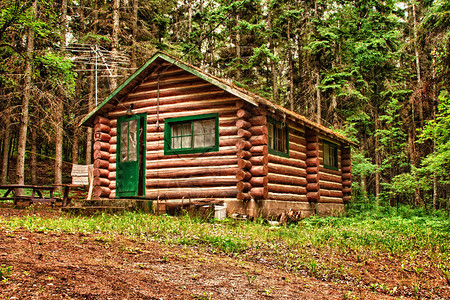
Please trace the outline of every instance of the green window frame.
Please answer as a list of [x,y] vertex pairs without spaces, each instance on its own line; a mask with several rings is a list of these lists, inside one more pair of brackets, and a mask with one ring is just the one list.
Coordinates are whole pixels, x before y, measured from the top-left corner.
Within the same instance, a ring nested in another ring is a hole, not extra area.
[[211,152],[219,150],[219,130],[218,113],[208,114],[165,119],[164,137],[165,141],[164,146],[164,154],[166,155]]
[[333,170],[339,170],[338,153],[338,145],[328,141],[324,140],[323,141],[323,162],[324,168],[330,169]]
[[269,142],[268,146],[269,150],[269,153],[285,157],[289,157],[289,133],[288,126],[284,123],[272,119],[268,119],[267,125],[268,131],[268,138]]

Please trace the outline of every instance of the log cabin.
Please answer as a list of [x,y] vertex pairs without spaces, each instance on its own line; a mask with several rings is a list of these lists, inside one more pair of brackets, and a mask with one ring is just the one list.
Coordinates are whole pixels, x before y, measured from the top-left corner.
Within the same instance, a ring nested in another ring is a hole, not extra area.
[[273,218],[289,210],[300,211],[303,217],[313,214],[326,215],[343,212],[351,196],[351,147],[354,143],[341,135],[296,113],[164,53],[157,53],[82,120],[81,125],[94,127],[94,195],[99,199],[133,199],[140,198],[153,201],[154,206],[163,203],[182,203],[205,199],[221,200],[227,204],[227,214],[240,213],[255,217]]

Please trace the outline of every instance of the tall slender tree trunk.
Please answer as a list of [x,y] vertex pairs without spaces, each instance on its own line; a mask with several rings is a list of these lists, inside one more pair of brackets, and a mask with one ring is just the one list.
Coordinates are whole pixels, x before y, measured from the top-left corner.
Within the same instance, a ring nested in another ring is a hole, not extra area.
[[74,128],[74,130],[72,142],[72,164],[78,164],[79,156],[79,137],[80,131],[77,125],[75,125]]
[[[29,106],[31,95],[32,66],[31,62],[31,58],[34,51],[34,33],[32,29],[28,27],[27,40],[27,47],[26,54],[27,58],[25,70],[24,91],[22,106],[21,116],[19,126],[18,148],[17,151],[16,176],[16,184],[25,184],[25,159],[26,151],[27,133],[29,118]],[[35,0],[33,3],[31,8],[32,16],[35,17],[37,12],[37,0]],[[19,189],[15,191],[17,195],[23,195],[23,189]]]
[[[91,73],[89,77],[89,84],[88,105],[88,110],[91,111],[94,109],[95,105],[94,106],[95,98],[95,84],[94,71],[91,71]],[[86,144],[86,164],[88,165],[92,163],[92,145],[93,133],[93,129],[92,127],[88,127],[87,131]]]
[[241,69],[242,66],[241,61],[241,36],[239,26],[240,17],[238,12],[238,14],[236,16],[236,40],[235,38],[236,53],[235,53],[238,64],[238,66],[236,69],[236,81],[240,81],[242,76]]
[[136,39],[138,28],[138,18],[139,0],[133,0],[132,22],[131,26],[132,36],[132,43],[133,47],[131,55],[131,67],[134,69],[138,68],[137,67],[137,58],[136,60],[137,54],[136,56],[137,50],[137,46]]
[[5,123],[3,147],[2,160],[2,170],[0,183],[2,184],[6,184],[8,180],[9,156],[11,138],[10,133],[11,135],[11,124],[9,115],[8,113],[5,117]]
[[[64,88],[61,84],[59,87],[59,94],[57,98],[57,103],[55,113],[55,166],[54,164],[55,174],[54,183],[58,185],[62,184],[62,178],[63,144],[63,140],[64,126],[63,122],[64,108],[64,102],[65,92]],[[61,50],[65,55],[66,44],[67,22],[67,0],[62,0],[61,33]],[[61,191],[63,187],[57,186],[57,190]]]
[[[113,5],[113,18],[112,39],[112,54],[113,56],[117,56],[118,52],[119,42],[120,18],[120,14],[119,10],[120,6],[120,0],[114,0]],[[117,70],[117,66],[113,64],[112,69],[112,76],[110,79],[110,88],[111,92],[114,91],[117,87],[117,79],[116,77],[118,73]]]
[[[435,80],[436,74],[436,61],[435,57],[433,57],[432,64],[432,76],[434,85],[433,86],[433,99],[435,104],[433,104],[433,117],[435,123],[436,121],[436,107],[438,99],[436,98],[438,97],[437,92]],[[434,171],[433,178],[433,208],[435,209],[437,208],[438,200],[438,186],[437,173],[438,172]],[[435,131],[433,138],[433,154],[436,155],[436,133]]]
[[[278,84],[278,70],[276,62],[274,59],[271,59],[271,64],[270,62],[271,67],[272,83],[272,87],[273,101],[277,104],[279,99]],[[277,54],[276,49],[272,36],[273,25],[272,22],[272,13],[269,9],[268,14],[268,19],[269,43],[269,49],[272,53],[275,58]]]
[[319,87],[320,83],[320,73],[318,67],[316,67],[316,122],[319,124],[321,124],[321,101],[322,103],[321,95],[321,91]]
[[288,45],[288,50],[289,70],[289,88],[288,101],[290,105],[290,108],[293,112],[295,108],[294,99],[294,67],[292,50],[291,43],[291,33],[290,35],[291,28],[290,21],[288,21],[287,33]]
[[[379,136],[375,134],[375,163],[376,167],[375,178],[375,189],[376,205],[380,207],[380,184],[381,180],[380,173],[381,162],[380,153],[379,146],[380,148],[380,143]],[[374,113],[375,121],[375,131],[376,133],[379,128],[378,115],[378,111],[376,107],[375,110],[375,115]]]
[[34,127],[31,130],[31,179],[31,184],[36,185],[38,184],[37,179],[37,131],[36,133],[37,129],[38,128]]

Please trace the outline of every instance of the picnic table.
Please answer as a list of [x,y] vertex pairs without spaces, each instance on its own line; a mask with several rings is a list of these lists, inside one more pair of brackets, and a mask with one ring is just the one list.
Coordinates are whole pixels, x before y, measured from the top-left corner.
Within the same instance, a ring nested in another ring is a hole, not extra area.
[[[23,201],[33,203],[39,202],[48,203],[54,204],[57,199],[53,195],[55,187],[53,186],[26,185],[22,184],[7,184],[5,185],[0,185],[0,189],[5,189],[7,190],[1,198],[0,196],[0,201],[5,200],[13,200],[15,205],[19,201]],[[14,191],[17,189],[28,189],[32,190],[31,196],[27,195],[16,195]],[[49,193],[49,197],[45,197],[42,193],[46,191]],[[12,191],[13,193],[10,197],[9,195]]]

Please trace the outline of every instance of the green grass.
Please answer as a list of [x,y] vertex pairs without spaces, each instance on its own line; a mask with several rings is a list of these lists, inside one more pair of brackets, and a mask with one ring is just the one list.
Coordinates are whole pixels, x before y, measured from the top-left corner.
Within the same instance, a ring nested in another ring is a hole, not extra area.
[[[220,252],[246,260],[261,261],[294,272],[302,272],[323,279],[339,280],[345,278],[358,282],[364,278],[364,266],[372,262],[376,262],[386,268],[396,268],[399,274],[403,272],[413,272],[419,280],[425,280],[427,276],[439,276],[450,281],[450,218],[446,212],[428,212],[404,207],[400,209],[352,206],[344,217],[310,217],[294,225],[271,227],[261,220],[250,222],[230,220],[207,222],[187,216],[176,217],[164,215],[158,216],[148,214],[127,212],[122,215],[103,214],[90,217],[71,216],[69,215],[56,218],[44,218],[36,216],[13,217],[9,219],[0,219],[0,229],[12,231],[24,229],[34,232],[56,231],[70,233],[124,235],[134,239],[150,240],[173,245],[195,246],[211,252]],[[396,286],[385,286],[385,290],[393,290]],[[355,263],[348,265],[348,259]]]

